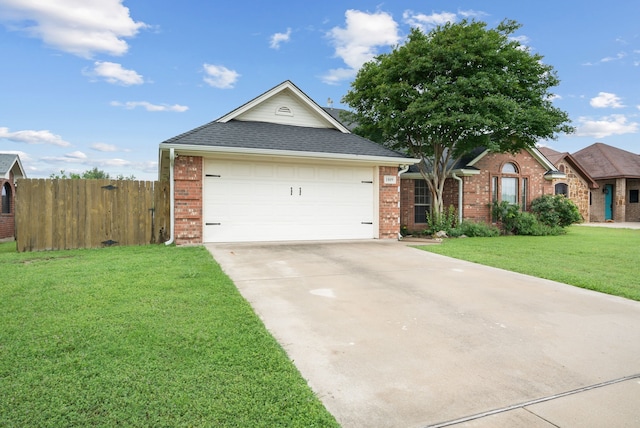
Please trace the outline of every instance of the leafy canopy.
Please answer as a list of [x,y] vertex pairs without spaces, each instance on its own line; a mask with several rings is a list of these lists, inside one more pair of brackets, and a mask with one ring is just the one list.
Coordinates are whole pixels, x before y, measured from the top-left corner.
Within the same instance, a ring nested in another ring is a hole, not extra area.
[[423,160],[421,169],[434,195],[441,197],[444,180],[451,170],[455,161],[479,146],[494,152],[518,152],[521,148],[533,147],[539,139],[555,138],[559,132],[573,132],[567,113],[553,106],[551,89],[560,82],[552,66],[543,63],[540,55],[532,53],[511,36],[521,26],[514,21],[505,20],[494,29],[487,29],[485,22],[465,21],[439,26],[427,34],[413,28],[407,42],[363,65],[343,100],[355,111],[350,120],[359,124],[354,132]]

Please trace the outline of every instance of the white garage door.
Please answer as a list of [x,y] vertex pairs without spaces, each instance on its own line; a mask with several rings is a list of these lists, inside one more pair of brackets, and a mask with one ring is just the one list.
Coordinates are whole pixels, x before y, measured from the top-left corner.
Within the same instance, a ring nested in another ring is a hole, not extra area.
[[374,237],[374,200],[373,167],[362,167],[238,161],[234,160],[205,160],[204,197],[203,205],[205,242],[274,241],[291,240],[365,239]]

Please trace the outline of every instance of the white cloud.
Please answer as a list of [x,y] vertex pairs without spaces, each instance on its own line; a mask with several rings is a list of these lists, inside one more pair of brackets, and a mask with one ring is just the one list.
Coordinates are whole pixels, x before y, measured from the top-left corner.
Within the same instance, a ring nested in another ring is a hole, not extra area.
[[424,32],[427,32],[434,27],[444,25],[450,22],[456,22],[457,18],[456,14],[451,12],[433,13],[429,15],[421,13],[415,13],[409,9],[403,12],[403,20],[412,27],[416,27],[420,29]]
[[114,152],[118,151],[118,149],[115,145],[103,143],[94,143],[90,145],[93,150],[94,150],[102,152]]
[[600,62],[609,62],[618,60],[622,59],[628,55],[622,51],[615,56],[611,57],[606,57],[601,59]]
[[76,151],[69,153],[65,154],[65,157],[79,160],[83,160],[87,159],[87,155],[84,153],[80,151]]
[[346,24],[345,28],[335,27],[329,31],[328,36],[335,47],[335,56],[341,58],[348,67],[331,70],[322,80],[326,83],[334,83],[355,76],[359,68],[366,62],[374,58],[378,53],[378,46],[390,46],[398,43],[400,39],[398,32],[398,25],[389,14],[384,12],[368,13],[356,10],[347,10],[345,14]]
[[129,9],[122,4],[122,0],[62,0],[48,1],[26,0],[2,0],[0,7],[0,19],[9,22],[12,28],[24,32],[30,36],[43,40],[46,44],[62,51],[86,58],[90,58],[97,53],[105,53],[111,55],[122,55],[128,51],[129,46],[124,39],[135,36],[140,29],[148,27],[145,23],[134,21],[130,16]]
[[117,84],[125,86],[138,85],[143,84],[144,80],[142,76],[133,70],[124,69],[121,64],[104,61],[95,61],[93,70],[89,72],[84,72],[85,75],[101,78],[112,84]]
[[0,139],[5,139],[16,142],[31,144],[48,144],[63,147],[71,146],[71,143],[64,140],[58,135],[53,134],[48,130],[25,130],[13,132],[9,132],[9,128],[4,127],[0,127]]
[[635,133],[640,129],[640,124],[636,122],[628,123],[628,119],[623,115],[612,115],[603,117],[598,120],[592,120],[581,116],[578,120],[579,124],[577,127],[576,135],[586,137],[603,138],[608,136]]
[[235,84],[240,76],[241,75],[234,70],[232,70],[220,65],[205,64],[203,66],[206,75],[203,79],[208,85],[221,89],[229,89],[233,88]]
[[473,19],[474,18],[482,18],[488,16],[489,16],[489,14],[485,12],[481,11],[469,10],[459,10],[458,13],[461,16],[466,19],[469,18]]
[[625,107],[622,103],[620,98],[616,94],[604,92],[599,92],[598,96],[595,97],[590,100],[590,105],[595,108],[620,108]]
[[189,107],[176,104],[172,105],[164,104],[153,104],[146,101],[139,101],[122,103],[115,101],[113,101],[109,104],[115,107],[123,107],[129,110],[141,107],[151,112],[165,112],[163,111],[172,112],[183,112],[188,111]]
[[275,49],[279,49],[281,44],[290,40],[291,30],[291,28],[288,28],[286,32],[287,33],[275,33],[275,34],[271,36],[270,43],[270,48]]

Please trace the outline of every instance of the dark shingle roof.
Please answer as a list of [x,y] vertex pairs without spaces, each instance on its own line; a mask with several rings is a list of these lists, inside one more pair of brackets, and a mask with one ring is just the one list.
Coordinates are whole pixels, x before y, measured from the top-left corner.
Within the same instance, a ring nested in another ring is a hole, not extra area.
[[0,153],[0,175],[3,175],[9,171],[9,170],[14,164],[18,156],[15,154],[8,154]]
[[593,178],[597,180],[615,178],[640,178],[640,155],[636,154],[620,149],[601,143],[596,143],[573,154],[573,156]]
[[248,148],[259,149],[327,153],[366,156],[389,157],[397,158],[406,156],[354,134],[343,133],[335,129],[304,127],[261,122],[231,120],[225,123],[212,122],[162,142],[166,144],[181,144],[207,147]]

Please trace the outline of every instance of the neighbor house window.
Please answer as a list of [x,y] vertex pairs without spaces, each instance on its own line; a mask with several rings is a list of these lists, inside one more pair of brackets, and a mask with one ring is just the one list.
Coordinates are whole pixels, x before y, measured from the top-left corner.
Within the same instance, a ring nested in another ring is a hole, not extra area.
[[425,180],[414,180],[414,223],[426,223],[427,214],[430,210],[431,202],[431,193],[427,184]]
[[568,187],[568,185],[564,183],[559,183],[555,185],[555,194],[558,195],[563,195],[567,197],[569,196]]
[[639,203],[639,190],[635,189],[634,190],[630,190],[629,195],[629,202],[632,203]]
[[0,211],[4,214],[9,214],[11,211],[11,187],[9,183],[7,182],[6,181],[2,187],[1,196],[2,194],[2,211]]

